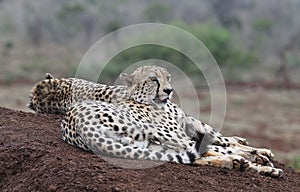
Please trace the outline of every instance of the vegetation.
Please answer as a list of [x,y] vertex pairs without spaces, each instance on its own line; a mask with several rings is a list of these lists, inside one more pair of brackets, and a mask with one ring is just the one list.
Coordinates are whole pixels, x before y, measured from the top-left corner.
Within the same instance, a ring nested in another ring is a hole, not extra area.
[[298,157],[295,157],[294,162],[293,161],[290,165],[295,169],[299,170],[300,168],[300,156],[296,156]]
[[[118,1],[97,1],[93,0],[85,1],[57,1],[45,0],[37,2],[32,0],[24,2],[0,1],[0,29],[1,33],[0,44],[0,63],[2,67],[0,79],[9,74],[14,75],[14,71],[22,71],[25,77],[34,78],[32,71],[51,70],[52,63],[63,68],[64,71],[52,70],[64,76],[74,72],[82,56],[92,44],[105,35],[122,27],[137,23],[158,22],[174,25],[186,30],[202,41],[216,59],[227,81],[265,81],[281,79],[288,79],[288,82],[292,81],[299,82],[300,60],[297,34],[300,32],[300,21],[298,20],[299,0],[281,3],[280,0],[274,0],[271,9],[269,3],[256,0],[250,1],[228,0],[224,4],[222,0],[192,0],[188,2],[176,1],[176,3],[169,3],[156,0],[151,0],[146,2],[134,0]],[[169,48],[150,45],[131,48],[116,56],[111,62],[111,69],[105,69],[108,73],[106,80],[117,75],[125,66],[144,59],[161,59],[175,64],[191,75],[196,72],[192,62],[185,55]],[[42,52],[42,58],[35,57]],[[38,65],[48,65],[44,66],[34,67]]]
[[[221,68],[229,69],[228,80],[236,80],[239,72],[243,69],[248,69],[254,67],[257,60],[257,58],[254,52],[249,52],[243,51],[234,46],[233,37],[229,30],[220,26],[209,24],[199,24],[189,25],[181,21],[178,21],[171,24],[184,29],[192,34],[200,40],[201,40],[211,53]],[[183,54],[171,48],[159,46],[160,45],[141,45],[125,50],[110,61],[109,67],[106,68],[100,81],[104,81],[110,78],[115,79],[119,73],[131,64],[144,60],[151,59],[157,59],[167,61],[175,65],[176,65],[189,75],[198,75],[202,73],[199,70],[189,58]]]

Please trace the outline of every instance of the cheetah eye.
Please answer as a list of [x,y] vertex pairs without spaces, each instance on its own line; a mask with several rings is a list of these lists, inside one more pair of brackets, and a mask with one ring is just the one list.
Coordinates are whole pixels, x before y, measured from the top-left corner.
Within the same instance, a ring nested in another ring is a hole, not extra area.
[[171,82],[171,76],[167,76],[167,81],[170,82]]
[[154,82],[157,83],[158,83],[158,79],[155,77],[150,77],[149,79]]

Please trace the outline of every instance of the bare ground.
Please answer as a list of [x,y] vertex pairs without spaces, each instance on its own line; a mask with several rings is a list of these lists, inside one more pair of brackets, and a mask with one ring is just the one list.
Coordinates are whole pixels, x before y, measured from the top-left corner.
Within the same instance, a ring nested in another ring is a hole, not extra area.
[[[0,191],[115,191],[300,191],[300,173],[295,172],[294,170],[276,162],[276,165],[284,170],[284,177],[279,179],[262,176],[256,173],[250,172],[243,172],[204,166],[204,167],[189,166],[172,163],[165,163],[156,167],[145,169],[126,169],[118,167],[105,161],[100,157],[64,143],[61,139],[59,124],[62,117],[55,115],[38,115],[31,113],[12,110],[5,108],[0,108]],[[139,160],[135,162],[139,165]]]

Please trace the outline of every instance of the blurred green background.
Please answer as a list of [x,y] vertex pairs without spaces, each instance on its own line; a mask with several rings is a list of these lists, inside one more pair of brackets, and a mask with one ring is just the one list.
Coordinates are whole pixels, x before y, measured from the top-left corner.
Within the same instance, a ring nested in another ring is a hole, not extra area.
[[[1,66],[0,81],[4,83],[9,83],[22,80],[31,81],[39,80],[42,74],[49,71],[59,76],[72,76],[83,55],[92,44],[105,35],[122,27],[138,23],[153,22],[159,22],[178,26],[190,32],[200,39],[208,48],[216,59],[223,72],[226,82],[250,82],[263,83],[268,82],[287,85],[300,82],[300,57],[299,53],[300,45],[300,22],[299,17],[300,1],[296,0],[287,1],[275,0],[260,1],[256,0],[190,0],[186,1],[172,0],[161,1],[155,0],[141,0],[105,1],[85,0],[70,1],[48,0],[34,1],[0,0],[0,62]],[[188,59],[171,49],[154,46],[142,46],[128,50],[115,59],[117,63],[131,63],[140,59],[157,58],[181,64],[183,69],[190,67]],[[111,70],[112,74],[119,73],[118,66]],[[185,69],[190,72],[194,69]]]
[[[188,31],[200,39],[212,53],[220,67],[227,85],[228,105],[223,132],[247,137],[254,145],[272,148],[280,160],[290,163],[299,168],[299,144],[300,80],[300,18],[300,0],[291,0],[287,1],[277,0],[190,0],[183,1],[177,0],[124,0],[120,1],[72,0],[67,1],[55,0],[28,0],[24,1],[16,0],[0,0],[0,106],[23,110],[27,110],[25,105],[28,100],[29,90],[34,83],[42,79],[45,73],[49,72],[57,77],[74,76],[78,65],[85,52],[98,40],[109,33],[126,26],[140,23],[155,22],[169,24],[180,27]],[[152,45],[132,47],[118,55],[111,61],[113,67],[109,67],[106,72],[107,76],[102,77],[101,82],[111,83],[126,65],[145,59],[161,59],[174,63],[191,76],[196,74],[190,60],[183,55],[169,48]],[[208,88],[199,88],[199,97],[201,104],[201,119],[208,122],[210,113],[210,97]]]

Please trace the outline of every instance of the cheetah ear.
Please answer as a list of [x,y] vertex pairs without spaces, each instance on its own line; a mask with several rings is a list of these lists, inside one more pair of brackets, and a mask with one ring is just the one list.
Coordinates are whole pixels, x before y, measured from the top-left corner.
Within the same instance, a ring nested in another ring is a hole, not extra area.
[[49,73],[46,73],[45,75],[45,79],[54,79],[54,76]]
[[120,78],[126,86],[131,87],[133,84],[133,75],[132,75],[125,73],[121,73],[120,76]]

